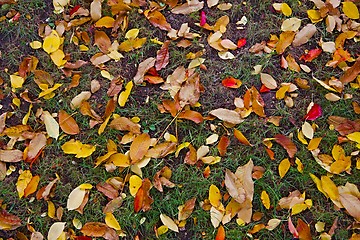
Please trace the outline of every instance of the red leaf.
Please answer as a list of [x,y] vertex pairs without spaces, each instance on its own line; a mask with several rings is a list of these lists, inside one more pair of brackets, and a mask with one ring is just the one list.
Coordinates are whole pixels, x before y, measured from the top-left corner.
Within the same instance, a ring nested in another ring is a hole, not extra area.
[[322,110],[320,105],[316,104],[314,104],[308,113],[304,116],[304,120],[314,120],[318,118],[322,115]]
[[294,143],[287,137],[281,134],[278,134],[274,136],[276,142],[282,146],[287,152],[290,158],[293,158],[297,151],[297,149]]
[[74,14],[77,10],[78,11],[81,6],[82,5],[78,5],[74,6],[69,12],[70,17],[73,13]]
[[312,49],[308,51],[309,52],[305,54],[300,57],[299,60],[304,60],[306,62],[310,62],[316,58],[321,54],[322,50],[323,49],[317,48],[316,49]]
[[222,81],[222,85],[229,88],[233,88],[235,89],[240,87],[242,83],[240,80],[232,77],[228,77],[223,80]]
[[312,238],[310,229],[309,225],[304,222],[304,221],[299,218],[298,218],[296,230],[297,230],[299,239],[306,240],[311,240]]
[[264,85],[262,85],[259,91],[262,93],[266,93],[271,91],[272,90],[268,88]]
[[145,73],[153,76],[159,76],[159,75],[156,69],[154,68],[156,67],[152,67]]
[[204,11],[201,11],[200,16],[200,26],[204,26],[206,23],[206,15]]
[[237,47],[240,48],[246,45],[246,39],[244,38],[240,38],[242,39],[239,39],[237,43]]

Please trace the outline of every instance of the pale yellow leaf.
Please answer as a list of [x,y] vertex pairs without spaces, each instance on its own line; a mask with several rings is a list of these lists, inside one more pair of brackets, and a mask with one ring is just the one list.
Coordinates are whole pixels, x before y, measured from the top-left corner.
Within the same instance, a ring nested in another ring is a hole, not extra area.
[[47,239],[50,240],[57,240],[62,234],[65,227],[66,222],[54,222],[56,223],[52,224],[48,232]]
[[269,74],[265,73],[260,73],[260,77],[262,84],[266,86],[269,89],[276,89],[277,87],[277,83],[275,79]]
[[25,195],[24,194],[26,188],[30,182],[32,178],[32,172],[31,174],[30,170],[24,170],[19,176],[16,185],[17,190],[19,198],[21,198]]
[[311,124],[305,121],[303,125],[302,126],[302,132],[306,138],[307,137],[308,139],[312,139],[314,135],[314,130],[311,125]]
[[164,214],[160,214],[160,218],[163,224],[173,231],[175,232],[179,232],[178,226],[176,224],[171,218]]
[[219,136],[218,134],[214,134],[210,135],[207,139],[206,137],[206,145],[209,145],[214,143],[218,140]]
[[222,196],[219,189],[214,185],[212,184],[209,189],[209,200],[211,205],[215,207],[219,207],[221,203]]
[[57,139],[59,135],[59,125],[57,122],[51,115],[48,111],[44,111],[42,115],[46,129],[47,132],[50,137]]
[[283,22],[281,26],[281,30],[284,31],[296,31],[300,28],[301,24],[301,20],[295,17],[287,19],[284,21]]
[[32,49],[38,49],[42,47],[42,43],[38,41],[32,41],[34,42],[30,42],[30,44],[29,44]]
[[67,201],[67,209],[70,210],[74,210],[80,207],[81,203],[82,203],[86,193],[86,190],[80,189],[80,187],[76,187],[69,195]]

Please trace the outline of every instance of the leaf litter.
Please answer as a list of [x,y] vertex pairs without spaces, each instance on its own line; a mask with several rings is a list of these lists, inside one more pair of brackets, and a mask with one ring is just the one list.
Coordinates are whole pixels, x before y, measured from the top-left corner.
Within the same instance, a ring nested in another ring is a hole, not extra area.
[[[212,67],[208,61],[209,56],[200,51],[188,55],[192,61],[188,68],[183,65],[169,71],[166,67],[172,62],[171,55],[176,41],[189,41],[182,46],[190,46],[198,38],[205,37],[204,44],[216,52],[215,56],[218,61],[231,61],[239,57],[239,52],[248,44],[246,38],[228,39],[226,34],[234,20],[225,13],[235,5],[206,1],[190,0],[185,3],[170,1],[160,4],[153,2],[149,6],[143,1],[101,3],[93,0],[88,10],[82,6],[70,6],[68,1],[54,1],[52,10],[57,14],[63,13],[63,20],[55,23],[55,30],[48,25],[39,26],[39,38],[28,42],[35,52],[42,51],[49,55],[50,63],[65,77],[74,79],[70,85],[55,79],[38,64],[39,60],[33,56],[24,59],[17,72],[9,72],[9,82],[12,89],[11,105],[15,108],[26,102],[42,106],[33,111],[28,107],[20,125],[10,122],[13,112],[5,106],[1,112],[0,131],[7,143],[2,144],[0,166],[5,179],[14,172],[12,165],[24,160],[26,169],[19,172],[16,187],[19,198],[27,198],[36,192],[37,201],[44,198],[53,209],[49,200],[55,196],[56,183],[64,180],[58,176],[44,187],[44,181],[31,166],[41,164],[41,159],[53,142],[60,143],[61,154],[73,154],[75,158],[90,159],[94,153],[96,167],[103,163],[106,172],[113,172],[116,168],[126,169],[134,175],[107,179],[106,182],[92,182],[96,187],[95,191],[89,183],[82,184],[68,193],[67,204],[56,203],[60,216],[61,209],[76,210],[82,214],[90,196],[97,190],[105,195],[113,205],[120,206],[122,197],[124,186],[129,186],[134,213],[152,211],[154,189],[171,192],[179,184],[170,180],[173,166],[165,166],[153,176],[143,176],[142,170],[154,161],[188,148],[184,162],[194,169],[207,165],[207,175],[211,175],[211,167],[220,165],[224,157],[231,153],[234,142],[243,144],[245,148],[253,149],[257,146],[248,131],[242,133],[238,128],[252,116],[263,122],[271,118],[264,93],[272,93],[290,109],[295,106],[299,92],[309,88],[308,82],[311,81],[327,93],[322,95],[331,102],[351,99],[350,89],[359,89],[359,58],[350,51],[347,44],[358,41],[359,6],[350,1],[312,1],[314,6],[306,12],[308,19],[297,19],[288,3],[273,3],[274,14],[283,14],[281,32],[270,36],[244,50],[254,54],[272,54],[281,60],[282,71],[305,72],[307,79],[299,79],[292,83],[286,83],[262,66],[257,68],[256,84],[245,83],[240,76],[225,76],[219,85],[229,97],[234,89],[242,89],[242,94],[234,96],[234,105],[224,103],[205,112],[201,111],[202,95],[208,90],[202,79],[203,72]],[[358,121],[339,116],[332,116],[322,111],[322,106],[307,99],[310,103],[307,109],[296,109],[301,112],[296,122],[299,142],[295,140],[295,133],[279,134],[262,139],[265,147],[259,149],[278,162],[279,182],[292,175],[295,162],[299,174],[309,174],[319,191],[337,208],[359,221],[360,196],[358,186],[348,181],[341,183],[332,179],[357,173],[360,163],[354,165],[351,159],[358,158],[359,150],[346,154],[341,145],[349,143],[359,149],[360,139]],[[266,212],[273,208],[275,199],[269,197],[269,191],[254,191],[254,179],[262,178],[263,171],[255,174],[257,160],[237,165],[234,173],[228,169],[222,171],[222,184],[215,182],[209,185],[208,199],[200,199],[195,196],[179,206],[179,217],[160,213],[156,234],[166,234],[169,229],[175,232],[183,230],[194,209],[210,212],[210,222],[216,230],[216,239],[225,239],[228,228],[226,224],[236,217],[236,224],[243,226],[252,222],[253,209],[259,206],[252,201],[260,198]],[[164,139],[144,129],[143,120],[136,116],[121,115],[115,110],[129,108],[138,91],[148,84],[162,84],[157,91],[168,91],[169,98],[163,98],[158,107],[161,113],[170,115],[173,119],[168,126],[175,121],[189,121],[199,125],[204,122],[212,124],[212,132],[206,140],[207,145],[183,144],[177,133]],[[93,106],[96,94],[108,85],[95,79],[90,89],[79,88],[83,68],[88,62],[84,59],[73,59],[68,43],[86,52],[95,46],[95,50],[90,59],[93,68],[112,83],[106,93],[112,98],[103,110]],[[281,219],[273,218],[255,225],[247,231],[250,236],[264,229],[272,231],[283,221],[287,222],[289,232],[296,238],[309,239],[314,236],[334,235],[334,228],[320,234],[311,231],[309,223],[297,217],[296,228],[291,218],[284,215]],[[137,63],[136,71],[126,79],[105,72],[109,63],[122,61],[128,54],[144,47],[148,40],[159,45],[158,50]],[[84,236],[116,239],[120,236],[127,236],[111,211],[106,213],[102,222],[87,222],[79,229]],[[110,130],[123,133],[121,141],[108,140],[107,153],[101,156],[96,150],[103,146],[77,137],[84,130],[77,115],[87,119],[91,128],[98,128],[98,136]],[[311,198],[306,198],[305,189],[292,189],[289,195],[276,202],[281,209],[290,209],[292,216],[312,209],[313,205]],[[128,14],[133,8],[168,38],[163,41],[146,38],[142,28],[127,30],[130,20]],[[333,145],[331,156],[322,152],[331,152],[321,146],[322,136],[317,133],[321,119],[327,117],[330,130],[338,132],[338,143]],[[326,63],[326,67],[340,70],[340,74],[327,79],[318,79],[310,74],[314,69],[312,62],[323,56],[325,51],[332,59]],[[315,162],[330,174],[303,172],[305,166],[297,157],[301,144],[306,145]],[[71,88],[79,90],[77,95],[71,99],[66,99],[69,108],[52,112],[43,104]],[[48,239],[67,239],[72,229],[71,225],[61,221],[60,218],[48,228]],[[0,217],[1,229],[7,231],[18,228],[22,224],[18,217],[7,212],[4,203]],[[179,27],[170,20],[172,15],[187,15],[198,12],[201,23],[190,24],[184,23]],[[327,31],[335,35],[334,42],[322,42],[317,33],[319,22],[325,24]],[[35,75],[36,86],[42,91],[37,97],[28,94],[31,74]],[[212,21],[207,18],[215,6],[223,11],[223,15]],[[280,159],[272,141],[281,146],[289,158]],[[227,132],[219,138],[214,123],[220,124]],[[295,48],[306,48],[302,55],[292,53]],[[88,26],[90,20],[94,21],[91,32],[81,27]],[[306,45],[315,40],[321,44],[316,48]],[[104,16],[104,6],[110,9],[112,16]],[[116,39],[118,32],[125,33],[125,39]],[[246,27],[247,17],[238,24]],[[70,38],[64,32],[76,31]],[[271,122],[281,128],[281,121]],[[22,141],[26,141],[26,148],[20,146]],[[118,147],[129,151],[118,152]],[[171,11],[165,14],[164,7]],[[80,236],[73,232],[71,237]],[[38,190],[38,183],[43,187]]]

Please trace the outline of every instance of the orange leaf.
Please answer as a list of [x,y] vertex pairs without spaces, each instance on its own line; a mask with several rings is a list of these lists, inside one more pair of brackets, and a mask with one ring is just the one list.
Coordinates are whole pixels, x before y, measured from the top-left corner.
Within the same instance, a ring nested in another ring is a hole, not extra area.
[[38,186],[38,184],[40,180],[40,179],[39,175],[35,175],[37,176],[33,176],[31,180],[27,186],[24,191],[24,197],[26,197],[31,194],[35,192]]
[[248,146],[252,146],[252,145],[247,139],[241,132],[242,131],[240,131],[236,129],[234,129],[234,136],[243,144]]
[[251,94],[252,107],[255,114],[256,114],[261,117],[266,117],[264,110],[265,103],[264,102],[257,89],[253,86],[250,90]]
[[192,198],[192,199],[187,200],[184,205],[179,206],[178,209],[179,209],[178,218],[179,221],[186,220],[191,214],[192,213],[195,206],[196,198]]
[[299,60],[304,60],[306,62],[310,62],[316,58],[322,53],[322,49],[318,48],[317,48],[309,50],[309,51],[305,54],[300,57]]
[[135,197],[134,204],[134,210],[136,213],[142,210],[145,212],[149,210],[150,210],[151,206],[149,206],[153,203],[153,199],[150,197],[149,192],[151,187],[151,183],[149,179],[147,178],[143,180],[142,185],[137,192]]
[[265,226],[267,225],[260,223],[262,224],[259,224],[255,225],[252,229],[248,231],[248,233],[253,234],[254,234],[267,227]]
[[135,134],[140,134],[140,126],[129,119],[125,117],[121,117],[113,119],[109,125],[111,128],[116,129],[122,131],[129,131]]
[[105,32],[101,31],[95,31],[94,39],[94,45],[98,46],[101,51],[102,52],[106,54],[107,52],[108,54],[108,50],[111,46],[111,41],[110,39]]
[[230,144],[230,140],[227,136],[223,135],[220,139],[218,144],[217,147],[217,148],[219,152],[220,156],[225,156],[226,152],[227,152],[227,148]]
[[64,110],[60,110],[59,113],[59,124],[61,129],[66,133],[71,135],[75,135],[79,133],[80,131],[79,127],[74,118],[68,114]]
[[225,235],[226,237],[225,233],[225,230],[223,226],[221,224],[218,229],[217,234],[215,238],[215,240],[225,240]]
[[189,147],[188,145],[189,150],[186,154],[185,158],[184,159],[184,163],[188,164],[193,165],[197,162],[197,152],[195,148],[190,144]]
[[296,145],[287,137],[281,134],[278,134],[274,136],[276,142],[282,146],[287,152],[290,158],[293,158],[297,151]]
[[149,134],[145,133],[143,133],[141,134],[135,138],[130,147],[130,155],[131,163],[133,164],[140,161],[145,155],[147,152],[150,146],[151,141],[150,138]]
[[304,221],[299,218],[298,218],[296,230],[297,230],[299,237],[299,239],[306,240],[311,240],[312,238],[310,229],[309,225],[304,222]]
[[274,157],[275,154],[271,149],[267,148],[265,148],[266,151],[271,160],[275,160],[275,155]]
[[168,65],[169,61],[169,56],[170,56],[169,52],[168,47],[170,43],[170,41],[168,40],[166,41],[165,41],[160,50],[157,52],[156,61],[155,67],[157,71],[162,69],[166,67]]
[[202,116],[199,112],[191,110],[186,110],[182,112],[178,115],[179,120],[180,119],[185,119],[190,120],[198,124],[202,122],[203,121],[203,117]]
[[354,81],[359,74],[360,72],[360,57],[358,57],[354,65],[346,70],[345,73],[341,76],[339,80],[343,83],[345,84],[350,82]]
[[136,213],[139,212],[142,208],[142,206],[144,198],[144,190],[141,188],[139,188],[136,194],[134,201],[134,210]]
[[278,54],[282,54],[288,46],[290,46],[293,41],[293,40],[295,36],[295,32],[291,31],[285,31],[280,34],[280,37],[278,42],[276,46],[276,51]]
[[229,88],[233,88],[235,89],[240,87],[242,83],[240,80],[233,77],[228,77],[222,80],[222,85]]
[[0,217],[1,229],[4,230],[13,230],[21,226],[21,219],[18,217],[9,213],[5,210],[1,208],[0,209]]
[[156,10],[153,11],[147,10],[144,13],[145,17],[149,20],[152,25],[161,29],[164,30],[168,31],[171,30],[171,26],[167,21],[164,15],[160,12]]
[[104,238],[109,240],[112,239],[118,239],[118,235],[117,235],[115,230],[106,225],[106,224],[98,222],[88,222],[81,228],[81,232],[84,236],[99,237],[104,237]]

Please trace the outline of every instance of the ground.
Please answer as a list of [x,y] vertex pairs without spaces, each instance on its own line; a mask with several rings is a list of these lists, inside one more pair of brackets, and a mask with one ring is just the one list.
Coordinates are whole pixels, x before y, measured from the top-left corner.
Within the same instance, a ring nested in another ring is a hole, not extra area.
[[[318,47],[319,40],[334,41],[340,32],[330,33],[326,31],[325,20],[316,23],[317,31],[307,44],[297,47],[289,46],[283,56],[291,53],[298,63],[305,64],[311,69],[311,73],[291,71],[280,66],[281,55],[273,49],[270,53],[256,54],[248,50],[257,43],[268,42],[272,34],[280,36],[282,22],[289,17],[274,9],[273,4],[280,1],[233,1],[231,10],[222,11],[205,3],[201,11],[205,11],[208,25],[213,25],[222,16],[227,15],[230,21],[222,37],[236,43],[240,39],[246,38],[246,45],[233,50],[234,59],[224,60],[218,56],[218,51],[208,44],[208,36],[212,31],[200,27],[200,10],[186,15],[173,14],[164,1],[152,2],[152,7],[161,6],[160,10],[172,28],[177,29],[184,23],[188,23],[191,32],[199,34],[188,48],[177,47],[180,38],[169,43],[169,64],[157,73],[165,80],[179,66],[187,67],[191,60],[186,58],[187,54],[204,50],[204,64],[195,68],[200,77],[201,89],[198,105],[184,107],[199,112],[205,119],[199,123],[178,118],[161,111],[162,101],[172,99],[168,91],[162,90],[158,84],[143,83],[134,86],[124,107],[120,107],[117,102],[110,121],[117,115],[131,119],[135,117],[140,118],[141,132],[164,142],[163,135],[167,132],[177,137],[177,145],[188,142],[197,149],[202,146],[210,135],[228,136],[230,143],[225,154],[217,164],[209,165],[200,160],[194,165],[183,163],[189,148],[182,149],[177,157],[172,153],[164,157],[152,158],[149,164],[142,169],[142,179],[149,178],[152,182],[157,172],[166,166],[172,170],[170,181],[176,184],[174,188],[164,187],[163,193],[151,187],[150,194],[154,201],[149,211],[134,212],[134,198],[129,191],[129,177],[134,174],[129,167],[121,167],[109,172],[103,165],[95,167],[95,160],[106,154],[108,140],[114,141],[120,154],[131,150],[131,144],[119,144],[127,132],[106,127],[102,134],[98,134],[99,124],[92,128],[89,122],[90,118],[77,109],[71,108],[70,101],[82,91],[89,91],[91,80],[97,80],[101,88],[89,98],[90,107],[105,120],[104,114],[111,99],[107,93],[111,81],[100,74],[103,69],[122,82],[122,92],[127,83],[133,80],[138,70],[139,64],[149,57],[156,57],[161,45],[151,40],[168,41],[167,32],[153,25],[142,13],[150,7],[150,1],[132,1],[148,3],[140,7],[132,7],[128,14],[129,23],[126,30],[118,30],[113,36],[110,29],[94,28],[95,20],[63,32],[63,50],[71,61],[82,60],[88,63],[66,76],[62,66],[57,67],[44,50],[30,48],[30,42],[45,40],[39,33],[39,26],[44,23],[54,30],[76,4],[88,10],[92,1],[70,1],[61,14],[54,14],[53,1],[39,1],[4,3],[0,0],[1,7],[0,14],[0,87],[0,115],[7,114],[4,129],[21,125],[32,101],[33,108],[26,126],[31,126],[30,133],[44,133],[47,137],[46,146],[32,164],[22,161],[5,163],[6,169],[15,168],[13,172],[0,181],[0,200],[2,208],[21,219],[21,225],[14,230],[6,230],[0,224],[0,238],[30,239],[31,231],[29,225],[46,237],[51,226],[56,222],[66,222],[65,231],[68,237],[83,236],[82,231],[74,226],[73,220],[78,219],[83,224],[90,222],[104,222],[103,208],[111,200],[94,186],[117,176],[122,185],[116,190],[119,195],[126,194],[121,205],[113,213],[127,239],[214,239],[218,232],[211,222],[209,195],[209,187],[213,184],[220,190],[222,202],[225,206],[231,201],[224,178],[227,168],[232,172],[252,160],[255,166],[261,166],[264,170],[262,178],[254,178],[253,215],[251,222],[244,225],[238,224],[235,219],[224,225],[227,239],[290,239],[296,236],[289,231],[288,220],[290,216],[296,226],[299,218],[308,225],[313,239],[319,239],[321,232],[328,233],[334,228],[333,239],[348,239],[359,230],[358,223],[344,208],[338,209],[330,199],[320,192],[310,175],[330,176],[336,186],[343,186],[348,182],[359,186],[359,163],[356,144],[348,140],[341,142],[340,133],[330,127],[327,119],[331,116],[341,116],[353,121],[358,119],[358,113],[351,103],[360,101],[358,88],[346,84],[339,101],[332,102],[324,98],[328,91],[313,79],[327,80],[332,77],[338,79],[344,74],[344,69],[325,66],[334,56],[325,52],[310,62],[299,61],[300,57],[307,51]],[[281,83],[296,83],[296,77],[308,80],[309,89],[297,89],[293,107],[288,107],[283,99],[276,99],[276,89],[259,93],[264,102],[265,118],[252,113],[239,124],[226,123],[209,114],[212,110],[222,108],[240,111],[234,104],[234,98],[241,98],[254,86],[258,91],[262,86],[259,74],[252,74],[254,65],[262,65],[263,72],[270,74],[276,80],[279,87]],[[320,148],[322,153],[331,155],[334,144],[341,144],[346,156],[353,155],[350,168],[338,174],[329,173],[317,163],[311,153],[297,136],[303,125],[308,106],[312,102],[321,105],[322,113],[316,120],[308,122],[316,124],[315,137],[322,137]],[[95,31],[104,31],[112,40],[125,41],[125,35],[128,29],[139,29],[139,37],[147,37],[146,43],[139,49],[122,53],[124,57],[117,61],[111,60],[100,66],[94,66],[90,60],[99,49],[95,44]],[[17,89],[11,87],[10,75],[15,75],[24,59],[34,55],[39,61],[36,69],[48,72],[56,83],[63,84],[51,99],[38,98],[41,90],[34,80],[36,74],[28,70],[25,83]],[[61,130],[57,139],[50,137],[44,122],[36,113],[41,110],[49,111],[59,123],[57,113],[62,109],[72,116],[80,128],[80,132],[72,136]],[[47,200],[35,198],[36,192],[27,197],[19,198],[17,188],[20,171],[30,170],[33,176],[40,175],[38,190],[47,185],[59,175],[60,179]],[[158,216],[164,213],[177,223],[178,207],[191,198],[196,198],[194,210],[184,226],[179,227],[179,233],[170,230],[158,237],[155,230],[164,224]],[[300,213],[292,216],[289,209],[282,209],[278,206],[279,200],[296,190],[306,194],[306,199],[312,199],[312,206]],[[83,182],[93,185],[83,213],[67,210],[68,195]],[[263,139],[272,138],[278,134],[286,136],[297,146],[297,157],[289,157],[285,149],[273,141],[274,161],[269,156]],[[96,151],[89,156],[80,159],[63,152],[62,147],[71,138],[96,147]],[[311,1],[290,1],[285,1],[292,9],[292,16],[303,20],[302,27],[311,22],[308,18],[307,10],[316,9]],[[346,40],[344,47],[356,61],[359,56],[359,27],[355,36]],[[87,46],[89,51],[79,51],[79,46],[69,41],[71,37],[82,31],[88,33],[91,41]],[[279,219],[281,224],[271,231],[264,229],[251,233],[254,227],[267,224],[270,219]],[[284,158],[289,158],[291,166],[285,177],[281,178],[278,170],[279,164]],[[241,80],[242,86],[234,89],[225,87],[221,80],[231,77]],[[234,128],[240,131],[251,142],[250,146],[239,142],[233,135]],[[56,209],[64,209],[61,219],[49,216],[49,206],[52,202]],[[29,138],[24,141],[17,141],[13,148],[23,151],[31,143]],[[6,150],[10,138],[6,133],[0,136],[0,150]],[[270,196],[270,208],[266,209],[260,197],[263,190]],[[102,16],[111,16],[110,2],[103,1]],[[81,74],[79,85],[68,90],[74,74]],[[217,144],[209,144],[211,156],[219,156]],[[280,116],[281,120],[278,126],[267,121],[272,116]],[[314,225],[321,221],[326,225],[323,231],[317,232]],[[249,23],[243,25],[235,24],[245,15]],[[297,170],[296,158],[304,165],[302,173]],[[207,165],[212,170],[208,177],[203,175]],[[16,13],[21,14],[17,20],[13,18]],[[28,91],[28,99],[22,95]],[[299,239],[309,239],[301,235]]]

